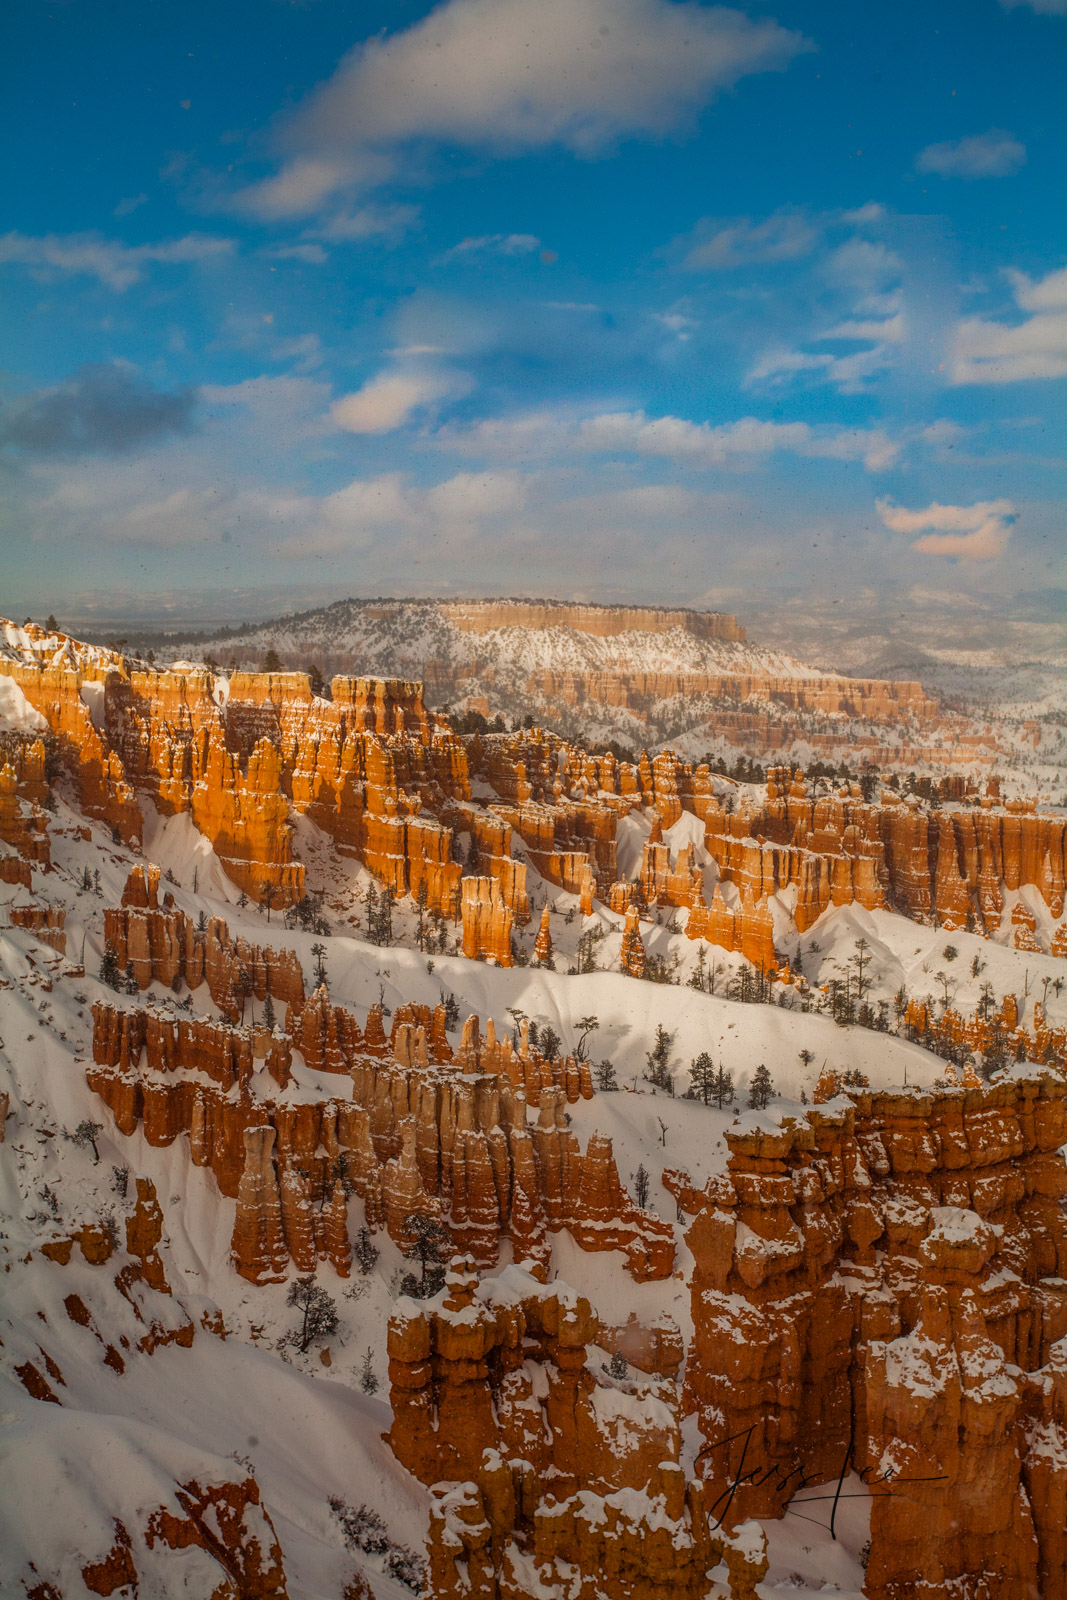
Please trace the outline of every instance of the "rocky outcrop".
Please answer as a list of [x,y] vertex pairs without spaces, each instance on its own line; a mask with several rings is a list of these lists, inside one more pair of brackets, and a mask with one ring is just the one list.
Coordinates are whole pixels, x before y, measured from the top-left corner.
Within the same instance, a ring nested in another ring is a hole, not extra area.
[[303,1005],[305,979],[295,951],[253,944],[241,937],[232,940],[225,920],[213,918],[200,928],[188,915],[174,909],[172,897],[165,895],[162,907],[158,901],[159,868],[148,866],[133,869],[123,894],[121,908],[105,910],[105,940],[114,947],[121,971],[130,967],[141,990],[156,981],[172,989],[178,979],[194,989],[206,982],[213,1001],[232,1020],[243,1014],[245,996],[263,1002],[269,993],[274,1005]]
[[16,906],[11,907],[9,913],[12,926],[30,931],[38,940],[50,946],[62,954],[66,953],[67,938],[65,928],[65,911],[62,907],[50,906]]
[[529,629],[568,628],[597,637],[609,637],[624,633],[658,633],[678,629],[699,638],[744,643],[745,631],[730,614],[682,609],[668,610],[645,607],[622,607],[542,601],[490,600],[438,602],[438,609],[462,632],[483,633],[510,627]]
[[795,888],[794,921],[803,933],[828,906],[855,902],[872,910],[885,905],[917,920],[935,920],[949,928],[972,927],[977,931],[997,930],[1006,892],[1028,883],[1039,891],[1054,918],[1062,915],[1064,906],[1064,844],[1067,822],[1013,803],[997,811],[990,800],[977,809],[929,813],[915,796],[902,800],[885,790],[880,805],[865,803],[857,787],[813,799],[802,776],[777,768],[769,774],[766,803],[756,809],[729,813],[716,802],[706,812],[706,844],[722,875],[757,899]]
[[[223,1193],[239,1201],[232,1256],[238,1270],[253,1281],[270,1281],[291,1259],[310,1271],[313,1256],[347,1270],[344,1194],[336,1189],[340,1176],[363,1203],[369,1227],[383,1226],[403,1244],[406,1217],[421,1211],[440,1214],[454,1242],[486,1268],[496,1264],[502,1240],[510,1237],[516,1258],[547,1262],[549,1234],[565,1228],[584,1250],[618,1250],[639,1281],[669,1276],[674,1260],[673,1229],[653,1215],[637,1208],[620,1182],[610,1140],[594,1134],[584,1152],[568,1126],[565,1105],[593,1095],[588,1062],[572,1056],[549,1060],[532,1046],[524,1023],[517,1049],[508,1035],[498,1040],[491,1020],[482,1038],[476,1017],[469,1019],[454,1053],[445,1035],[443,1009],[397,1008],[389,1041],[374,1009],[362,1029],[320,989],[301,1010],[289,1010],[290,1035],[277,1031],[263,1042],[269,1079],[257,1078],[255,1032],[153,1010],[126,1010],[98,1003],[94,1010],[93,1063],[86,1076],[127,1136],[142,1124],[148,1144],[163,1146],[187,1134],[194,1165],[210,1166]],[[313,1100],[288,1096],[292,1051],[304,1049],[306,1064],[350,1080],[335,1098]],[[312,1201],[324,1208],[321,1238],[306,1216]],[[537,1120],[529,1124],[526,1107],[538,1106]]]
[[15,767],[9,764],[0,768],[0,840],[13,848],[22,859],[29,863],[39,864],[47,870],[50,863],[50,846],[48,838],[46,813],[34,805],[25,812],[20,797],[19,775]]
[[686,926],[687,936],[692,939],[701,939],[730,951],[739,951],[763,973],[770,974],[776,967],[772,915],[766,901],[757,903],[745,892],[735,897],[732,905],[727,904],[721,888],[717,883],[710,906],[704,904],[702,894],[699,902],[692,907]]
[[639,930],[639,912],[634,904],[626,909],[620,954],[620,969],[630,976],[639,978],[643,976],[646,960],[646,954]]
[[[929,1093],[856,1091],[808,1111],[804,1122],[728,1131],[729,1169],[695,1194],[677,1174],[664,1176],[684,1210],[696,1213],[686,1238],[695,1260],[691,1290],[695,1333],[686,1368],[686,1389],[705,1441],[697,1459],[710,1501],[726,1519],[779,1515],[799,1484],[832,1481],[848,1462],[865,1475],[875,1501],[868,1589],[883,1600],[915,1593],[916,1572],[955,1579],[980,1570],[998,1547],[1004,1584],[1025,1583],[1048,1556],[1019,1485],[1027,1473],[1026,1416],[1039,1403],[1054,1415],[1058,1380],[1040,1375],[1067,1331],[1067,1218],[1060,1204],[1067,1182],[1061,1147],[1067,1128],[1067,1087],[1055,1076],[1014,1076],[991,1085]],[[1043,1434],[1032,1467],[1039,1477],[1052,1471]],[[929,1476],[937,1481],[910,1492],[906,1480]]]
[[513,915],[497,880],[489,877],[463,877],[462,882],[462,903],[463,953],[469,960],[488,959],[503,967],[513,965],[512,940]]
[[587,1363],[587,1346],[599,1338],[601,1325],[588,1301],[557,1281],[548,1287],[516,1267],[480,1285],[472,1262],[456,1259],[441,1295],[421,1307],[404,1301],[388,1324],[394,1453],[433,1493],[428,1547],[430,1592],[441,1600],[463,1595],[490,1600],[502,1593],[559,1593],[629,1597],[704,1596],[709,1567],[725,1561],[731,1596],[752,1596],[768,1565],[761,1531],[750,1527],[733,1539],[710,1529],[700,1482],[687,1482],[680,1461],[680,1416],[678,1388],[669,1378],[612,1379]]
[[149,1517],[143,1538],[150,1551],[160,1544],[176,1551],[198,1546],[219,1565],[221,1581],[213,1594],[237,1600],[287,1600],[288,1592],[282,1553],[271,1518],[261,1503],[259,1486],[253,1476],[240,1481],[205,1484],[193,1479],[176,1487],[173,1497],[177,1510],[162,1506]]

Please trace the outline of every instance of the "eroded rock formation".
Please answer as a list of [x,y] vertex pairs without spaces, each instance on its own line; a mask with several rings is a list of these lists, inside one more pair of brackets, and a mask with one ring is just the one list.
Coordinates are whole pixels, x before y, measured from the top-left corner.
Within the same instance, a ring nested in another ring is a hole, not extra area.
[[[565,1105],[593,1095],[588,1062],[572,1056],[549,1060],[531,1045],[525,1024],[516,1051],[508,1035],[498,1040],[491,1020],[482,1039],[477,1018],[470,1018],[455,1052],[445,1034],[443,1008],[398,1007],[387,1041],[379,1009],[372,1009],[363,1029],[321,989],[304,1006],[288,1010],[288,1034],[277,1030],[257,1041],[256,1031],[153,1009],[125,1009],[100,1003],[94,1007],[93,1062],[86,1075],[126,1135],[142,1124],[149,1144],[166,1145],[187,1134],[194,1164],[210,1166],[223,1193],[238,1200],[232,1256],[237,1270],[257,1283],[284,1274],[290,1257],[305,1271],[319,1258],[347,1271],[342,1181],[363,1203],[368,1225],[406,1243],[405,1222],[412,1213],[440,1214],[455,1244],[487,1269],[496,1263],[502,1238],[510,1238],[517,1258],[545,1263],[550,1234],[566,1228],[584,1250],[620,1250],[637,1280],[665,1277],[674,1263],[672,1228],[636,1207],[619,1179],[610,1140],[595,1134],[584,1152],[567,1125]],[[349,1079],[345,1092],[324,1101],[292,1096],[288,1088],[295,1049],[312,1068]],[[308,1211],[315,1200],[323,1209],[321,1233]],[[539,1107],[536,1122],[527,1120],[530,1102]],[[267,1073],[257,1077],[257,1047]]]
[[1067,1087],[1059,1077],[1015,1075],[988,1086],[931,1093],[856,1091],[808,1111],[805,1122],[727,1133],[729,1168],[696,1194],[677,1173],[664,1175],[684,1210],[696,1213],[687,1237],[695,1262],[691,1288],[695,1332],[685,1384],[705,1441],[698,1458],[710,1504],[727,1519],[779,1515],[800,1484],[833,1480],[847,1461],[864,1474],[875,1500],[867,1591],[878,1600],[897,1600],[922,1591],[919,1579],[958,1583],[983,1570],[995,1574],[1003,1592],[1027,1594],[1061,1549],[1048,1517],[1031,1517],[1025,1485],[1032,1478],[1062,1496],[1056,1450],[1030,1417],[1059,1415],[1067,1305],[1063,1276],[1067,1255],[1067,1171],[1060,1151],[1067,1128]]
[[548,1287],[518,1267],[480,1285],[473,1262],[456,1259],[440,1297],[422,1307],[408,1300],[390,1319],[388,1341],[393,1421],[390,1438],[397,1457],[433,1491],[428,1557],[431,1594],[444,1600],[463,1595],[482,1600],[534,1592],[634,1597],[707,1595],[707,1570],[724,1561],[731,1596],[752,1596],[767,1566],[762,1530],[748,1527],[732,1538],[709,1527],[702,1484],[687,1480],[682,1466],[678,1386],[669,1378],[612,1379],[587,1363],[587,1346],[601,1339],[601,1325],[589,1301],[557,1281]]

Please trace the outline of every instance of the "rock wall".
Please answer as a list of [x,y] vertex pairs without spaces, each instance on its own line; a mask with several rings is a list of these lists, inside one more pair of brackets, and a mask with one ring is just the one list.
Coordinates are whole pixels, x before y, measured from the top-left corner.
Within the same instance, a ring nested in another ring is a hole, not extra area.
[[[549,1256],[549,1235],[566,1227],[584,1250],[621,1250],[638,1281],[669,1276],[675,1255],[671,1227],[636,1207],[619,1179],[610,1140],[594,1134],[584,1152],[566,1124],[565,1105],[593,1095],[588,1063],[569,1056],[550,1061],[532,1047],[525,1027],[517,1049],[489,1023],[482,1039],[477,1018],[469,1019],[456,1052],[448,1045],[442,1009],[399,1008],[387,1040],[379,1009],[371,1010],[364,1030],[320,989],[303,1007],[290,1007],[287,1033],[268,1034],[149,1009],[130,1009],[99,1003],[94,1007],[93,1062],[86,1075],[127,1136],[141,1123],[149,1144],[166,1146],[185,1133],[194,1165],[210,1166],[223,1193],[239,1201],[233,1254],[237,1270],[256,1281],[283,1270],[283,1261],[340,1260],[347,1233],[339,1220],[332,1251],[324,1220],[319,1234],[307,1219],[313,1201],[325,1207],[339,1180],[362,1200],[368,1225],[406,1243],[405,1219],[418,1212],[442,1217],[453,1243],[487,1269],[497,1263],[501,1239],[510,1238],[515,1257],[544,1265]],[[287,1094],[294,1049],[310,1067],[350,1080],[335,1098],[312,1100]],[[530,1102],[538,1106],[537,1122],[527,1120]],[[260,1060],[270,1078],[254,1077]]]
[[613,1379],[587,1362],[587,1347],[604,1337],[590,1302],[558,1281],[548,1287],[517,1267],[481,1285],[472,1261],[456,1259],[441,1295],[431,1302],[402,1301],[389,1323],[388,1344],[393,1421],[390,1438],[396,1456],[432,1490],[428,1583],[435,1600],[493,1600],[502,1595],[565,1593],[586,1600],[607,1593],[619,1600],[697,1600],[708,1593],[707,1570],[725,1561],[728,1595],[753,1599],[768,1566],[762,1531],[751,1526],[732,1538],[710,1529],[700,1481],[688,1481],[680,1464],[680,1411],[677,1385],[668,1378]]
[[546,601],[490,600],[476,601],[437,602],[439,611],[462,632],[483,633],[506,627],[519,627],[527,629],[567,628],[597,637],[609,637],[623,633],[658,633],[679,629],[701,639],[745,642],[745,631],[731,614],[683,609],[669,610],[645,607],[619,607]]
[[[854,1091],[807,1112],[805,1122],[727,1132],[729,1170],[696,1193],[677,1172],[664,1177],[685,1212],[696,1213],[686,1237],[695,1261],[691,1285],[694,1334],[684,1381],[705,1442],[697,1458],[710,1504],[727,1520],[779,1515],[800,1485],[834,1481],[847,1463],[863,1474],[875,1500],[867,1592],[876,1600],[899,1600],[922,1591],[918,1577],[963,1585],[987,1565],[1005,1592],[1036,1595],[1035,1574],[1058,1559],[1060,1533],[1049,1516],[1032,1516],[1025,1483],[1045,1482],[1058,1505],[1067,1467],[1058,1428],[1067,1320],[1067,1218],[1061,1205],[1067,1174],[1061,1149],[1067,1130],[1067,1085],[1057,1076],[1015,1073],[992,1085],[930,1093]],[[1037,1414],[1050,1419],[1051,1435],[1032,1425]]]
[[191,990],[206,982],[213,1002],[233,1021],[244,1014],[246,997],[263,1002],[269,994],[275,1005],[302,1005],[304,998],[304,979],[299,959],[292,949],[276,950],[231,937],[225,920],[212,917],[201,929],[190,917],[174,908],[172,896],[165,894],[162,907],[158,901],[159,868],[135,868],[123,894],[123,906],[104,910],[104,939],[114,947],[121,972],[131,967],[138,986],[144,991],[154,980],[170,988],[186,983]]

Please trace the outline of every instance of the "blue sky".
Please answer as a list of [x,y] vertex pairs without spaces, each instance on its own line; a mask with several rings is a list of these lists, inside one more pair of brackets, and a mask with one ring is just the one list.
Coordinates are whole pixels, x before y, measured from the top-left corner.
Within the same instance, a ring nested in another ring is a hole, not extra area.
[[733,605],[754,594],[986,595],[1004,604],[1063,584],[1067,345],[1067,217],[1061,200],[1067,0],[902,0],[892,6],[769,0],[738,9],[664,0],[445,0],[445,4],[230,4],[11,0],[1,110],[11,164],[1,225],[0,569],[8,610],[236,616],[353,593],[544,593]]

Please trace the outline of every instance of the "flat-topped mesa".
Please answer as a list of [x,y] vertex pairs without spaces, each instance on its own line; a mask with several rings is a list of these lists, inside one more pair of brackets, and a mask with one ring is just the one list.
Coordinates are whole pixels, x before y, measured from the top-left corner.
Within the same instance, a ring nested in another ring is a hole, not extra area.
[[529,1580],[514,1588],[517,1573],[536,1570],[539,1594],[572,1593],[575,1573],[619,1600],[667,1596],[696,1600],[707,1593],[707,1570],[722,1560],[727,1564],[729,1595],[751,1599],[768,1566],[762,1534],[745,1541],[712,1531],[699,1482],[687,1482],[680,1460],[681,1432],[678,1386],[669,1379],[639,1375],[618,1381],[586,1362],[589,1343],[616,1341],[620,1330],[604,1330],[590,1303],[557,1279],[549,1287],[518,1265],[480,1284],[473,1261],[455,1257],[441,1294],[427,1302],[401,1301],[388,1326],[388,1345],[393,1425],[389,1437],[396,1455],[433,1493],[428,1544],[430,1592],[436,1600],[490,1600],[504,1592],[529,1593]]
[[[930,1427],[922,1373],[957,1363],[953,1355],[931,1355],[931,1342],[959,1346],[959,1371],[968,1364],[963,1347],[987,1350],[983,1367],[996,1390],[1004,1363],[1013,1364],[1011,1431],[1017,1423],[1067,1331],[1067,1219],[1060,1204],[1067,1182],[1062,1146],[1067,1130],[1067,1086],[1054,1074],[1020,1069],[987,1085],[929,1092],[853,1090],[775,1128],[764,1117],[727,1131],[729,1168],[696,1194],[679,1173],[664,1174],[667,1186],[694,1219],[686,1238],[695,1260],[691,1287],[694,1333],[686,1368],[687,1395],[706,1443],[697,1457],[711,1499],[728,1491],[737,1474],[743,1442],[748,1480],[737,1486],[728,1518],[781,1515],[798,1475],[812,1484],[836,1479],[850,1449],[852,1465],[874,1486],[885,1469],[902,1478],[943,1474],[944,1492],[922,1506],[956,1507],[952,1515],[931,1512],[929,1524],[905,1491],[877,1503],[868,1583],[879,1600],[905,1600],[917,1571],[982,1571],[982,1517],[959,1514],[960,1499],[991,1510],[985,1533],[1002,1535],[1005,1585],[1031,1561],[1019,1513],[1020,1436],[1017,1431],[1013,1469],[991,1498],[967,1490],[982,1474],[980,1430],[951,1431],[952,1449],[929,1468]],[[931,1291],[937,1304],[973,1298],[982,1327],[948,1325],[927,1323]],[[1047,1561],[1052,1536],[1038,1527],[1038,1542]]]
[[702,639],[744,643],[746,631],[732,614],[691,610],[567,603],[547,600],[438,601],[438,611],[462,632],[483,633],[510,627],[530,629],[568,628],[597,637],[608,637],[625,633],[661,633],[678,629]]

